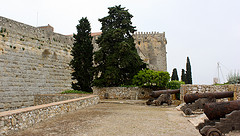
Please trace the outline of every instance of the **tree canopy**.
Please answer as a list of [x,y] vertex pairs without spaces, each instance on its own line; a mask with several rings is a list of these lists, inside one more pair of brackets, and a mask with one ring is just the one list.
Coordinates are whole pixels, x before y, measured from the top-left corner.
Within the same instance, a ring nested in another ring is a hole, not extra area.
[[174,81],[172,80],[177,80],[178,82],[179,78],[177,73],[177,69],[175,68],[174,68],[172,73],[171,80]]
[[186,74],[184,69],[182,69],[181,77],[181,81],[186,82]]
[[94,60],[96,67],[94,85],[99,86],[119,86],[123,84],[127,85],[131,84],[132,79],[134,75],[135,75],[141,70],[146,67],[146,64],[142,61],[137,52],[132,34],[136,31],[134,26],[132,26],[131,18],[133,17],[127,10],[120,5],[118,6],[107,8],[109,9],[108,16],[99,19],[102,25],[101,29],[102,33],[97,42],[100,48],[99,50],[95,52]]
[[191,66],[189,57],[187,57],[186,70],[186,82],[184,83],[188,84],[192,84],[192,77]]
[[86,17],[79,20],[79,24],[76,26],[77,30],[77,34],[72,37],[74,37],[74,41],[73,46],[71,53],[73,57],[73,58],[70,63],[70,65],[73,69],[74,70],[72,73],[72,79],[76,81],[72,83],[72,88],[75,90],[80,90],[88,92],[92,92],[91,85],[92,87],[93,77],[93,49],[91,33],[91,29],[90,24],[87,18]]

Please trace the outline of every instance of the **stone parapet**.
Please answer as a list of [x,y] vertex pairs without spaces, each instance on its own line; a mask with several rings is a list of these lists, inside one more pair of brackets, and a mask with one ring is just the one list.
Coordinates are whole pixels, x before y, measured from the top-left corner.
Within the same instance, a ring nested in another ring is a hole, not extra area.
[[93,89],[93,93],[94,95],[98,95],[100,98],[101,99],[129,99],[133,100],[144,99],[148,99],[150,98],[149,94],[153,91],[152,90],[147,88],[133,87],[106,87],[100,88],[94,87]]
[[39,95],[35,95],[34,98],[34,106],[39,105],[51,103],[56,102],[63,101],[71,99],[75,99],[81,97],[87,96],[90,94],[41,94]]
[[200,93],[208,93],[221,92],[230,91],[234,91],[234,98],[232,99],[236,100],[240,100],[240,84],[223,85],[196,85],[184,84],[186,85],[181,85],[180,92],[180,100],[184,101],[183,100],[183,98],[185,94]]
[[91,96],[82,97],[74,99],[52,103],[41,105],[24,108],[10,111],[0,112],[0,135],[6,135],[12,132],[12,131],[16,131],[32,126],[32,125],[57,115],[62,114],[80,109],[89,106],[97,104],[99,101],[99,97],[95,95],[89,95]]

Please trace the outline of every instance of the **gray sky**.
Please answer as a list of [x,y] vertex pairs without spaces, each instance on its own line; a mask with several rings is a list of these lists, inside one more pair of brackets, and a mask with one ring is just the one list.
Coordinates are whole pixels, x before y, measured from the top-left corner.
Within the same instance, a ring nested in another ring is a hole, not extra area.
[[[185,69],[187,56],[189,56],[192,68],[193,82],[195,84],[213,84],[213,77],[217,77],[217,62],[220,62],[221,69],[225,80],[229,72],[240,71],[240,0],[66,0],[5,0],[1,2],[0,15],[20,22],[34,26],[52,25],[57,33],[66,34],[71,34],[77,32],[75,27],[82,17],[88,17],[92,28],[92,32],[100,32],[101,25],[98,19],[107,15],[108,9],[106,8],[121,4],[121,6],[128,8],[130,13],[134,16],[132,20],[133,24],[139,32],[149,32],[154,31],[161,32],[165,32],[168,43],[167,46],[167,57],[168,71],[171,75],[173,68],[177,68],[179,79],[181,75],[181,69]],[[222,75],[220,71],[221,82],[223,80]]]

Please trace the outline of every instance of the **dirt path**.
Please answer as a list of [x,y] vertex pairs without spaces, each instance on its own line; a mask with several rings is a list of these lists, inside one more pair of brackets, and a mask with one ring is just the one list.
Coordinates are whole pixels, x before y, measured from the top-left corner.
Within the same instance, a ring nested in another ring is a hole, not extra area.
[[140,105],[121,104],[105,103],[100,103],[100,104],[90,107],[66,114],[57,116],[50,119],[46,121],[38,123],[32,127],[10,135],[19,136],[113,136],[117,135],[126,136],[136,136],[134,135],[143,136],[200,136],[199,132],[197,131],[191,123],[187,121],[187,119],[182,116],[180,111],[178,111],[173,107],[160,107]]

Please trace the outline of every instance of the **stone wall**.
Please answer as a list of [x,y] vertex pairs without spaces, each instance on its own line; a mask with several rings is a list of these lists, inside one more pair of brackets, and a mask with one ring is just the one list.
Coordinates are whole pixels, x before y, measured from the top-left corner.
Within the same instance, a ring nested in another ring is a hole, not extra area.
[[145,63],[150,64],[147,66],[151,69],[159,71],[167,71],[167,60],[166,56],[167,52],[166,51],[166,47],[167,41],[165,36],[165,32],[161,33],[151,32],[142,33],[138,32],[133,35],[138,53],[140,55],[141,59],[143,59]]
[[71,58],[70,52],[73,41],[73,37],[66,36],[49,31],[44,29],[38,28],[5,18],[0,16],[0,111],[9,110],[25,107],[33,105],[34,95],[39,94],[59,93],[65,90],[71,89],[71,71],[72,71],[68,65],[72,57]]
[[86,96],[90,94],[41,94],[39,95],[35,95],[34,98],[34,106],[39,105],[51,103],[61,101],[70,100],[68,99],[73,99]]
[[99,97],[95,95],[91,95],[89,96],[83,97],[64,101],[41,105],[14,110],[10,111],[0,112],[0,135],[6,135],[10,133],[12,132],[10,131],[15,131],[29,127],[33,125],[34,124],[60,114],[73,111],[89,106],[96,104],[99,102]]
[[142,99],[146,99],[150,98],[149,93],[153,91],[152,90],[147,88],[133,87],[108,87],[98,88],[94,87],[93,89],[93,93],[94,95],[98,95],[100,98],[101,99],[128,99],[135,100]]
[[200,93],[206,93],[211,92],[209,93],[217,92],[234,91],[234,100],[240,100],[240,84],[230,85],[193,85],[187,84],[185,85],[181,85],[180,92],[180,100],[184,101],[183,100],[183,98],[185,94]]

